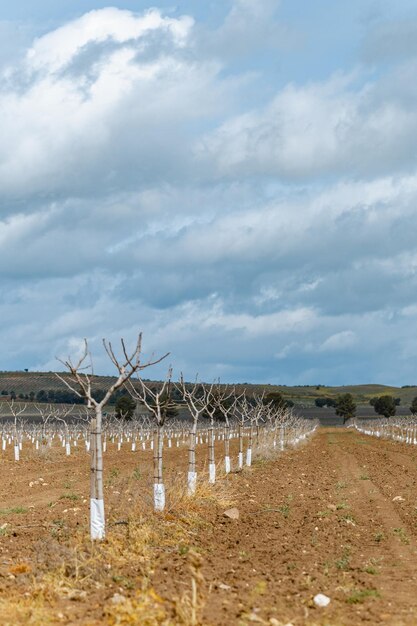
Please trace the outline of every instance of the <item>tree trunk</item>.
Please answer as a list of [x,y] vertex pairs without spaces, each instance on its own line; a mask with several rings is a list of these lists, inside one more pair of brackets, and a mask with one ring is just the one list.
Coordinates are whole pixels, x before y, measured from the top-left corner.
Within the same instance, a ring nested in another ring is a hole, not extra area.
[[197,480],[196,463],[195,451],[196,445],[196,429],[197,425],[195,421],[189,433],[189,459],[188,476],[187,485],[188,495],[192,495],[195,493]]
[[100,540],[104,538],[105,534],[104,498],[103,491],[103,471],[102,438],[101,427],[102,421],[101,408],[97,406],[95,417],[91,420],[90,441],[91,474],[90,491],[90,534],[92,540]]
[[252,460],[252,453],[253,433],[253,424],[251,423],[250,427],[249,436],[248,447],[246,453],[246,464],[247,466],[251,466]]
[[163,438],[163,429],[158,425],[154,432],[153,460],[154,470],[154,509],[157,511],[163,511],[165,507],[165,488],[163,482],[163,478],[162,471],[163,467],[162,462]]
[[214,431],[213,424],[211,424],[209,429],[208,444],[209,469],[209,483],[214,484],[216,477],[215,457],[214,444]]
[[225,472],[226,474],[230,473],[231,468],[230,459],[230,426],[228,423],[225,428],[224,451],[225,449]]

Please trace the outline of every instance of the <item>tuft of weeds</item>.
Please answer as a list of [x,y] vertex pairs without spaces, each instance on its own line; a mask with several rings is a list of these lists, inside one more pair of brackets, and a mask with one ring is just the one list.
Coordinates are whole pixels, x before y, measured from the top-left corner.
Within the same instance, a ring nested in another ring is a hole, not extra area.
[[410,542],[410,540],[405,531],[403,528],[394,528],[393,531],[394,535],[396,535],[403,544],[409,544]]
[[361,474],[359,478],[361,479],[359,480],[370,480],[370,479],[369,475],[365,473],[366,474]]
[[336,484],[336,490],[340,491],[341,490],[346,488],[347,487],[347,483],[344,481],[338,481]]
[[349,546],[345,546],[341,557],[335,561],[336,568],[340,570],[346,571],[349,569],[350,559],[350,548]]
[[114,467],[109,470],[108,475],[108,476],[105,482],[105,486],[109,487],[113,486],[120,474],[120,470],[118,468]]
[[190,585],[190,589],[184,592],[180,598],[175,601],[175,612],[177,620],[185,626],[197,626],[202,623],[200,618],[205,605],[206,591],[205,589],[206,585],[204,577],[201,570],[203,562],[200,554],[191,548],[187,556],[189,570],[191,578]]
[[76,501],[81,499],[81,496],[80,496],[76,494],[64,494],[59,497],[59,500],[65,500]]
[[374,541],[377,543],[383,542],[382,541],[386,538],[384,533],[382,531],[378,531],[380,532],[375,533],[374,537]]
[[350,594],[345,601],[349,604],[357,604],[362,603],[368,598],[380,598],[380,593],[375,589],[363,589],[359,590],[355,589]]
[[350,506],[345,502],[341,502],[336,505],[336,510],[345,510],[350,508]]
[[0,515],[21,514],[27,513],[28,509],[22,506],[17,506],[10,508],[0,509]]
[[364,569],[363,570],[364,572],[369,574],[374,575],[378,574],[378,571],[377,566],[380,564],[381,560],[379,559],[371,558],[365,565]]

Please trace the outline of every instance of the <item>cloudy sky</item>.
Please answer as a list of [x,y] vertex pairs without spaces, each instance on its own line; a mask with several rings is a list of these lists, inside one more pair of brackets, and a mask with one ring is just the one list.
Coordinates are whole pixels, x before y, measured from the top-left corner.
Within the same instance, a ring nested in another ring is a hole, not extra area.
[[[100,350],[101,337],[131,341],[142,329],[146,353],[170,351],[175,371],[210,379],[291,384],[411,383],[417,380],[417,13],[416,0],[314,0],[188,0],[176,3],[125,0],[108,4],[92,0],[1,0],[0,43],[0,269],[1,369],[57,369],[56,357],[78,352],[82,337],[90,338],[98,372],[112,372]],[[147,374],[161,377],[165,366]]]

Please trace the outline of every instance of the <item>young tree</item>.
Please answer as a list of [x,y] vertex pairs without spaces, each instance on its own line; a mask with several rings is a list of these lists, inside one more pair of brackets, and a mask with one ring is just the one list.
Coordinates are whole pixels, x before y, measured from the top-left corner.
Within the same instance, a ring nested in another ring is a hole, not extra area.
[[24,412],[26,408],[26,404],[20,404],[15,402],[15,399],[12,399],[8,406],[9,410],[13,417],[14,425],[13,434],[14,432],[14,457],[15,461],[19,461],[20,459],[21,435],[20,428],[18,428],[18,424],[20,426],[21,416]]
[[225,423],[224,436],[224,465],[226,474],[230,473],[231,469],[230,454],[230,417],[234,414],[237,401],[234,388],[228,388],[225,384],[221,390],[219,383],[216,398],[216,403]]
[[206,401],[202,392],[202,386],[196,380],[194,384],[187,386],[181,373],[181,376],[178,387],[181,391],[183,399],[187,406],[192,418],[192,424],[189,433],[189,455],[187,484],[188,488],[188,494],[192,496],[195,492],[197,483],[196,458],[195,453],[196,445],[197,425],[199,417],[206,411]]
[[412,401],[410,408],[410,412],[414,415],[416,415],[417,413],[417,395]]
[[140,401],[148,410],[153,417],[156,425],[154,433],[153,453],[154,471],[154,509],[157,511],[163,511],[165,507],[165,487],[163,481],[163,459],[162,455],[163,451],[164,426],[169,414],[172,402],[171,399],[172,381],[172,370],[170,366],[166,380],[161,387],[155,389],[146,383],[139,377],[140,389],[137,389],[129,380],[129,392],[134,399]]
[[70,376],[70,380],[58,374],[55,375],[73,392],[79,397],[85,399],[90,410],[90,448],[91,470],[90,493],[90,529],[91,539],[103,539],[105,534],[104,496],[103,491],[103,464],[102,433],[103,409],[109,401],[113,393],[127,382],[133,374],[161,361],[166,355],[156,360],[141,363],[142,334],[139,334],[137,343],[132,354],[128,354],[123,338],[121,344],[122,357],[117,357],[110,342],[103,339],[103,346],[109,358],[117,370],[118,375],[114,383],[109,386],[103,398],[99,401],[95,399],[92,389],[91,376],[93,372],[93,363],[86,338],[84,342],[84,350],[78,361],[74,364],[70,356],[66,361],[58,359],[68,369]]
[[343,417],[343,421],[345,422],[349,419],[355,416],[356,412],[356,404],[351,393],[347,393],[337,396],[336,401],[336,415]]
[[395,400],[392,396],[388,395],[384,395],[377,398],[377,399],[374,405],[374,409],[377,414],[382,415],[387,418],[396,415],[396,407]]

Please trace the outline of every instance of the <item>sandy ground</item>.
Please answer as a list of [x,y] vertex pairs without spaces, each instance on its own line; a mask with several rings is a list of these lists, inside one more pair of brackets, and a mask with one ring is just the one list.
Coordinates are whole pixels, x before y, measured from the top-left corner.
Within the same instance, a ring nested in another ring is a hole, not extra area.
[[[349,429],[319,429],[310,441],[271,460],[257,460],[252,468],[233,473],[224,480],[240,518],[233,521],[224,515],[225,504],[215,499],[196,513],[195,525],[181,517],[182,529],[178,540],[151,548],[152,569],[146,573],[159,600],[181,597],[190,587],[190,554],[199,554],[197,584],[203,605],[200,622],[207,625],[261,624],[328,625],[382,624],[417,625],[417,493],[416,488],[417,448],[367,437]],[[44,568],[43,561],[54,561],[51,545],[69,546],[72,532],[86,533],[88,528],[88,455],[80,450],[67,459],[61,450],[55,450],[46,458],[37,458],[29,451],[20,463],[14,463],[9,450],[1,459],[0,510],[0,600],[25,594],[31,597],[37,568]],[[119,453],[111,447],[106,454],[106,494],[109,513],[109,535],[117,530],[130,505],[149,510],[151,501],[151,453],[131,452],[127,446]],[[54,615],[51,623],[80,624],[154,624],[160,621],[117,621],[103,609],[116,592],[128,598],[136,593],[133,584],[123,584],[122,576],[113,576],[96,581],[84,579],[89,593],[76,598],[50,596],[49,603]],[[167,484],[185,480],[186,448],[166,450]],[[144,569],[139,563],[124,563],[126,579],[139,586]],[[317,608],[312,600],[318,592],[331,598],[327,608]],[[164,529],[176,519],[174,502],[163,517]],[[21,623],[6,616],[0,604],[0,623]],[[206,449],[199,447],[200,469],[203,470]],[[182,623],[171,613],[171,622],[161,617],[160,623]],[[27,623],[42,624],[33,612]],[[65,551],[59,557],[65,566]]]

